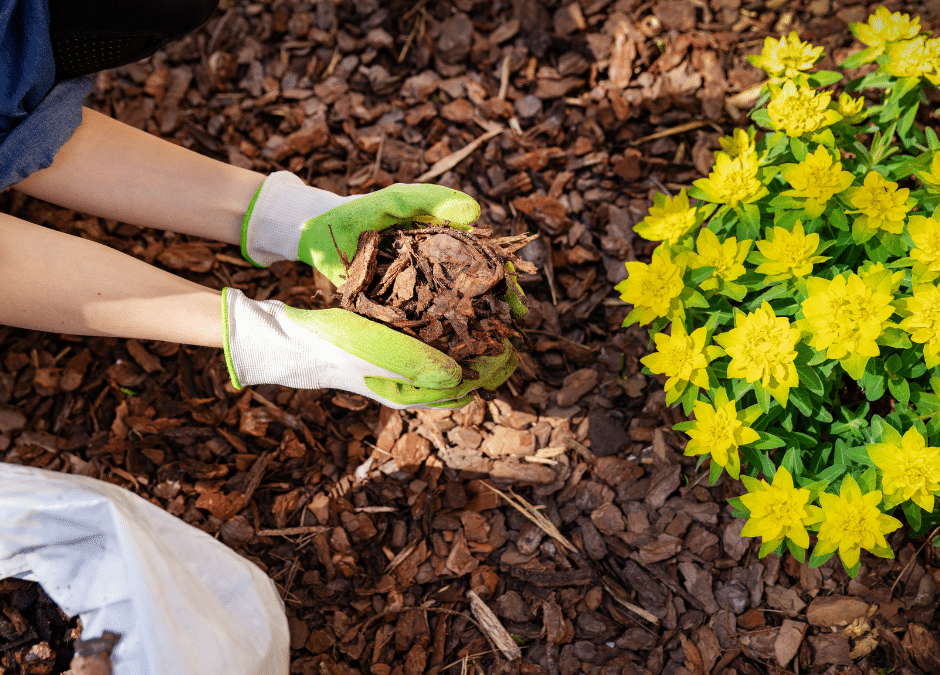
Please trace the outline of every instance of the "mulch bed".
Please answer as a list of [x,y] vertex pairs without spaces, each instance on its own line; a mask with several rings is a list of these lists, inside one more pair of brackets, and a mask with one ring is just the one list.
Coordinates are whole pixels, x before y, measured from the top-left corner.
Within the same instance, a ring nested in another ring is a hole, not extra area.
[[[859,577],[850,581],[836,561],[815,571],[787,556],[757,559],[757,542],[744,538],[725,501],[741,488],[724,479],[709,487],[706,470],[682,455],[685,438],[669,429],[680,414],[665,407],[661,381],[639,373],[638,361],[649,345],[643,330],[619,327],[628,310],[612,289],[625,275],[624,260],[644,259],[655,245],[632,235],[657,189],[675,190],[708,172],[718,138],[743,122],[761,74],[743,58],[760,50],[764,37],[791,31],[826,48],[825,68],[855,49],[844,23],[866,18],[870,6],[822,0],[795,2],[585,0],[579,3],[318,1],[231,4],[198,32],[137,64],[99,75],[90,105],[130,124],[228,162],[264,172],[287,168],[318,187],[351,194],[420,178],[464,190],[482,202],[481,222],[498,236],[539,235],[519,255],[538,269],[519,276],[531,308],[524,327],[533,347],[493,401],[477,400],[461,410],[396,412],[345,392],[230,387],[219,350],[109,338],[87,338],[0,328],[0,460],[101,478],[130,489],[252,559],[274,579],[286,604],[291,629],[292,673],[402,675],[423,673],[694,674],[938,672],[936,589],[940,576],[938,549],[895,533],[896,561],[863,556]],[[237,248],[77,214],[7,191],[0,202],[8,213],[108,245],[213,288],[233,285],[255,299],[275,298],[303,308],[324,307],[332,286],[305,266],[286,262],[257,270],[241,259]],[[923,24],[937,27],[937,14],[919,5]]]

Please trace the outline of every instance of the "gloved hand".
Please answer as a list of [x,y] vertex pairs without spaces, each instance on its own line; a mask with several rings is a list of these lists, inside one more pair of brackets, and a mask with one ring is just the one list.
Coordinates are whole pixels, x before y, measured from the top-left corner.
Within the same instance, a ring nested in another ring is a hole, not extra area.
[[519,359],[507,339],[502,354],[494,357],[482,357],[470,365],[480,374],[476,380],[462,380],[461,368],[453,359],[416,339],[343,309],[301,310],[273,300],[253,301],[235,288],[225,288],[222,295],[222,319],[225,357],[230,376],[236,387],[263,383],[278,384],[298,388],[336,388],[360,394],[393,408],[458,408],[472,401],[472,391],[478,388],[494,389],[506,381],[515,369]]
[[336,247],[351,260],[356,250],[360,233],[366,230],[383,230],[398,224],[416,221],[467,229],[480,215],[480,205],[466,193],[442,186],[430,184],[396,184],[369,194],[343,197],[327,191],[305,185],[301,179],[289,171],[272,173],[264,182],[251,203],[244,219],[242,230],[242,255],[256,266],[265,267],[278,260],[300,260],[308,263],[338,285],[343,282],[345,268]]

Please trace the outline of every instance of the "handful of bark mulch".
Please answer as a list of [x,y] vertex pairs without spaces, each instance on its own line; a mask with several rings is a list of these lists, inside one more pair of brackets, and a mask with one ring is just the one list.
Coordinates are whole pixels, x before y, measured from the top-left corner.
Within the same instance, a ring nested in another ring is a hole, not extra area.
[[69,619],[37,583],[13,578],[0,579],[0,672],[4,675],[56,675],[68,670],[73,651],[73,643],[80,633],[78,618]]
[[469,363],[475,357],[500,355],[504,349],[503,338],[525,337],[514,324],[507,293],[513,293],[525,307],[525,296],[513,290],[515,271],[535,273],[535,266],[514,254],[534,238],[528,234],[492,239],[492,229],[479,227],[466,231],[444,226],[423,227],[421,223],[414,223],[415,229],[368,231],[361,233],[353,260],[347,264],[347,279],[338,289],[342,307],[401,331],[443,352],[462,365],[466,379],[479,377]]

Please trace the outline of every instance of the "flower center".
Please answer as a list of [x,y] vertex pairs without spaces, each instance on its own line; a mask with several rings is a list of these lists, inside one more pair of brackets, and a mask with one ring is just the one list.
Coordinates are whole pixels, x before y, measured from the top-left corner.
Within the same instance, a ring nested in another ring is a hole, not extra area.
[[855,505],[851,505],[851,510],[844,510],[841,514],[841,523],[838,528],[842,530],[843,539],[857,545],[863,542],[871,533],[871,526],[868,519],[862,509]]
[[785,490],[776,490],[771,489],[775,493],[768,507],[768,517],[773,519],[784,525],[800,520],[797,507],[791,496]]
[[784,242],[779,250],[779,254],[778,261],[785,264],[790,267],[796,267],[804,263],[807,257],[805,242],[801,239],[793,237]]
[[667,363],[667,368],[666,372],[680,377],[683,379],[688,379],[686,376],[694,367],[693,362],[694,353],[692,347],[692,342],[689,338],[684,340],[672,340],[667,348],[665,355]]
[[682,212],[680,213],[670,213],[663,216],[661,227],[666,239],[677,239],[683,235],[690,225],[689,212]]
[[734,430],[741,423],[736,419],[730,418],[724,410],[718,410],[712,419],[704,425],[704,428],[699,427],[703,434],[704,444],[712,448],[713,455],[716,451],[724,452],[734,444]]
[[922,253],[921,258],[926,262],[931,262],[940,257],[940,229],[933,229],[918,237],[915,242],[916,246]]
[[781,107],[785,108],[789,126],[806,130],[815,129],[819,115],[818,107],[815,100],[815,95],[810,91],[806,91],[798,90],[796,93],[781,101]]
[[889,191],[888,186],[877,186],[868,189],[869,204],[867,209],[864,209],[869,217],[878,216],[884,217],[884,214],[895,205],[894,191]]
[[838,191],[839,183],[839,171],[833,171],[831,167],[825,166],[809,166],[807,169],[807,184],[805,190],[809,198],[818,199],[826,201],[834,194]]
[[721,185],[723,192],[723,196],[731,198],[743,199],[753,194],[759,189],[760,185],[750,170],[739,161],[734,161],[728,171],[722,176]]
[[650,302],[661,302],[665,298],[669,296],[670,279],[652,275],[646,275],[641,284],[643,298],[644,297],[648,298]]

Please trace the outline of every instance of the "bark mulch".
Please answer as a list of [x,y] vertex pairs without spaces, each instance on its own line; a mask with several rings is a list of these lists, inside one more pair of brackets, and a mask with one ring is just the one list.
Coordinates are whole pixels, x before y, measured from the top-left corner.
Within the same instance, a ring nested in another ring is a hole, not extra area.
[[[866,557],[854,581],[833,561],[814,571],[790,557],[757,559],[757,542],[744,538],[725,501],[741,489],[724,478],[712,487],[671,428],[680,415],[665,407],[661,381],[638,372],[649,339],[642,330],[619,328],[627,310],[612,288],[625,275],[624,260],[643,259],[655,246],[632,235],[657,190],[675,190],[708,172],[718,138],[743,122],[761,76],[743,58],[760,50],[764,37],[793,31],[826,49],[825,68],[855,49],[845,22],[863,20],[873,5],[837,1],[639,0],[553,2],[279,0],[269,3],[228,2],[202,30],[137,64],[99,75],[90,106],[212,157],[264,172],[289,169],[314,185],[346,194],[375,190],[395,182],[433,181],[467,191],[479,200],[494,236],[538,235],[519,255],[538,269],[519,276],[531,307],[524,328],[532,344],[519,369],[492,401],[477,400],[461,410],[395,412],[346,392],[230,387],[219,350],[112,338],[88,338],[0,328],[0,460],[96,477],[124,486],[227,544],[259,565],[275,581],[285,602],[291,629],[292,673],[307,675],[455,673],[593,674],[940,673],[935,607],[940,561],[936,548],[895,533],[896,561]],[[4,209],[20,217],[100,242],[214,288],[233,285],[255,299],[275,298],[299,307],[322,307],[335,291],[323,278],[292,262],[257,270],[241,259],[236,247],[154,231],[64,210],[8,192],[0,196]],[[929,28],[938,24],[927,3],[905,3]]]

